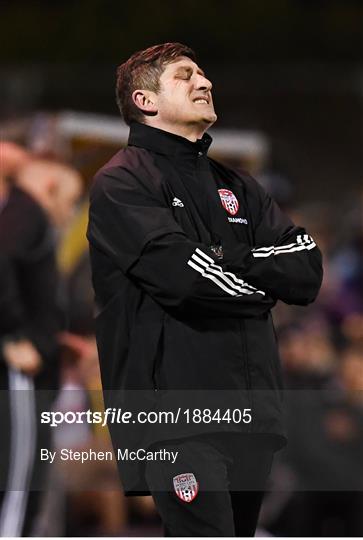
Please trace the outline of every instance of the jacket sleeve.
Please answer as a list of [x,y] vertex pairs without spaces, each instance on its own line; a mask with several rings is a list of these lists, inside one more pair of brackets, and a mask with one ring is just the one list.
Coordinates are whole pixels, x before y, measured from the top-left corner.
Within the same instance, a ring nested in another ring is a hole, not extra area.
[[264,190],[261,186],[257,186],[260,205],[259,217],[255,226],[254,234],[256,245],[252,247],[242,244],[226,252],[224,261],[228,268],[242,275],[246,280],[257,288],[261,288],[274,298],[279,299],[288,304],[306,305],[314,301],[320,289],[323,274],[321,253],[314,240],[303,227],[296,226]]
[[24,307],[22,303],[13,265],[7,256],[0,252],[0,312],[2,315],[0,318],[0,335],[15,334],[22,325],[24,321]]
[[226,271],[218,261],[217,255],[207,246],[189,239],[183,230],[175,220],[171,211],[147,186],[133,177],[128,171],[119,168],[112,174],[103,172],[95,181],[91,190],[89,221],[87,236],[90,243],[111,258],[121,271],[135,282],[156,301],[164,307],[193,314],[202,312],[206,316],[225,314],[231,316],[255,316],[266,312],[274,305],[274,301],[263,290],[259,290],[232,272]]

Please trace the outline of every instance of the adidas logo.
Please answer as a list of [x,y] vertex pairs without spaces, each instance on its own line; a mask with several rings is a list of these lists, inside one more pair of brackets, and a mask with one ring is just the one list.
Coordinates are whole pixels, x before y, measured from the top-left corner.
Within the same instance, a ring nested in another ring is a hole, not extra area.
[[179,198],[175,197],[174,198],[172,202],[172,205],[175,206],[184,207],[184,204],[183,203]]

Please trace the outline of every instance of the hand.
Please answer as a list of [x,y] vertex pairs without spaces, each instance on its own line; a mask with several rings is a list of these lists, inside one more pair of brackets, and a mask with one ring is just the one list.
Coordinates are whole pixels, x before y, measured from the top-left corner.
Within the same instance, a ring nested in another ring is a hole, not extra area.
[[58,342],[69,349],[73,354],[75,360],[77,372],[85,386],[89,389],[96,390],[102,388],[100,371],[96,341],[94,336],[82,336],[66,332],[58,334]]
[[75,334],[67,332],[62,332],[58,334],[58,343],[64,346],[69,348],[77,357],[87,357],[95,355],[97,356],[97,352],[94,338],[89,338]]
[[33,376],[38,373],[42,366],[42,360],[37,350],[30,341],[24,339],[20,341],[6,342],[3,346],[3,354],[5,360],[10,367],[17,369],[28,375]]

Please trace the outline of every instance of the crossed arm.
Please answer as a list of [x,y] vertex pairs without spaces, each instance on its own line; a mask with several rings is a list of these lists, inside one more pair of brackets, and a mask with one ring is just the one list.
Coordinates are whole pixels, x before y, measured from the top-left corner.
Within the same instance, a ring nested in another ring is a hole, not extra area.
[[170,209],[157,200],[152,192],[142,185],[135,187],[135,179],[128,171],[118,169],[114,172],[103,173],[95,182],[91,192],[90,216],[87,236],[93,246],[109,256],[119,268],[164,307],[212,316],[223,314],[230,316],[257,316],[269,310],[279,298],[288,303],[306,304],[314,300],[319,290],[322,274],[320,251],[304,229],[295,226],[267,195],[261,205],[261,216],[255,231],[257,245],[253,247],[243,244],[224,254],[224,258],[220,260],[210,247],[190,240],[175,220]]

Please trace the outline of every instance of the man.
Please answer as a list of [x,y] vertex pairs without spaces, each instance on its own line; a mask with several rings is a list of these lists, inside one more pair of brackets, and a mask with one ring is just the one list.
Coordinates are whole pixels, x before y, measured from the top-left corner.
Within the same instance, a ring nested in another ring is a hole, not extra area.
[[[139,434],[109,425],[115,448],[138,443],[153,449],[179,452],[176,461],[149,461],[146,466],[119,463],[123,484],[128,493],[150,489],[169,536],[242,536],[254,534],[264,486],[271,466],[273,451],[285,444],[281,404],[281,378],[277,348],[270,310],[277,300],[303,305],[315,300],[322,280],[321,255],[313,240],[303,228],[295,226],[251,177],[239,174],[206,156],[212,139],[205,131],[216,121],[211,92],[212,85],[198,65],[193,50],[179,43],[167,43],[136,53],[118,69],[116,94],[121,112],[130,129],[128,147],[116,154],[99,172],[92,187],[88,234],[98,312],[96,330],[106,405],[116,407],[121,405],[127,390],[135,391],[137,406],[163,411],[179,402],[183,420],[190,412],[192,422],[176,422],[178,426],[155,424]],[[223,421],[215,416],[217,404],[242,413],[242,421]],[[143,395],[140,390],[149,390],[153,397]],[[201,403],[201,416],[193,406]]]
[[0,385],[2,400],[1,431],[3,435],[0,451],[0,536],[15,536],[30,535],[40,503],[40,490],[45,483],[45,466],[39,460],[39,448],[49,446],[50,434],[49,427],[40,424],[40,410],[49,410],[58,384],[58,351],[57,336],[61,323],[57,295],[59,283],[55,255],[55,236],[50,221],[58,225],[69,217],[75,199],[80,195],[81,176],[70,168],[60,164],[35,158],[11,143],[2,142],[2,171],[0,199]]

